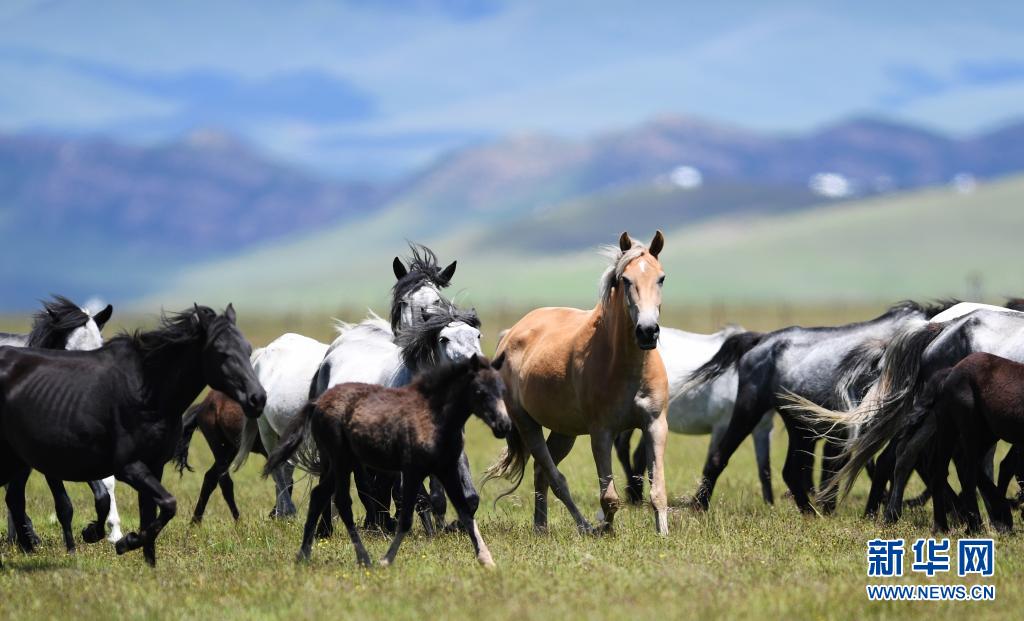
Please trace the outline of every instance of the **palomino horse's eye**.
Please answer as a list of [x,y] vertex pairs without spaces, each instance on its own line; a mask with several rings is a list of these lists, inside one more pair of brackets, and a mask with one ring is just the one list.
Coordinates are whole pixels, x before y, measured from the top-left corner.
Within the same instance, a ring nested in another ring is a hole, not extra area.
[[657,281],[659,286],[662,286],[664,283],[665,279],[665,275],[662,275]]

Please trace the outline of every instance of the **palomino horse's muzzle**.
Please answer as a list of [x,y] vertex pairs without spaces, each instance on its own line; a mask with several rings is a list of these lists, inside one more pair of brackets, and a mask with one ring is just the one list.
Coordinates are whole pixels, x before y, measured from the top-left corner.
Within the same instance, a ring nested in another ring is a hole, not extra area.
[[660,332],[660,326],[656,323],[651,324],[638,324],[635,331],[636,339],[638,347],[643,350],[651,350],[656,348]]

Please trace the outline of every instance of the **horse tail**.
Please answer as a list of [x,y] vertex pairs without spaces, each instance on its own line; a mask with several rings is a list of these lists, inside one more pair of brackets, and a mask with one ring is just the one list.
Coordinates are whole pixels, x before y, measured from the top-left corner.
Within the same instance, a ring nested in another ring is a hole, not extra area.
[[880,365],[886,350],[886,341],[879,339],[872,339],[853,348],[841,361],[837,370],[838,377],[836,383],[835,398],[840,410],[850,411],[854,409],[861,398],[880,375]]
[[173,454],[172,460],[181,477],[186,469],[191,472],[194,471],[188,462],[188,455],[190,443],[195,431],[199,424],[199,414],[203,407],[208,403],[205,398],[204,401],[194,405],[187,409],[182,424],[182,434],[178,441]]
[[243,466],[254,447],[256,441],[259,436],[258,420],[246,416],[243,421],[243,425],[239,443],[238,451],[230,467],[236,471]]
[[305,470],[313,474],[320,475],[322,468],[318,453],[312,446],[311,438],[312,434],[312,422],[319,413],[316,402],[310,401],[299,412],[286,429],[279,444],[269,455],[262,474],[265,478],[286,462],[291,460]]
[[707,362],[690,374],[683,390],[689,390],[710,382],[716,379],[736,365],[745,353],[752,349],[762,341],[766,335],[763,333],[744,331],[732,335],[725,339],[716,354]]
[[790,393],[785,397],[793,403],[783,408],[798,411],[798,417],[813,426],[825,423],[835,426],[854,427],[856,431],[845,443],[842,454],[847,460],[833,479],[831,485],[822,492],[824,497],[846,496],[852,488],[857,476],[871,458],[891,439],[907,427],[910,420],[906,415],[912,406],[919,381],[921,359],[925,349],[942,332],[944,325],[929,324],[909,329],[895,336],[883,355],[881,374],[858,406],[849,412],[836,412],[820,406],[802,397]]
[[521,484],[525,474],[525,469],[529,454],[526,446],[515,424],[513,424],[509,433],[506,437],[507,446],[502,452],[497,461],[487,468],[481,487],[492,479],[503,478],[513,481],[512,486],[500,494],[494,501],[495,507],[499,500],[513,493]]

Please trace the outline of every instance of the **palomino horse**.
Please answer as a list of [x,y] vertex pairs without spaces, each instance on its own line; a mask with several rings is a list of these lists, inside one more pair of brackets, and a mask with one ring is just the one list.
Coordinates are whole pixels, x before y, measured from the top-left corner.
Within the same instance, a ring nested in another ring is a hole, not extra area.
[[[566,480],[556,467],[574,445],[576,436],[589,434],[599,479],[603,527],[610,530],[619,501],[613,481],[611,452],[615,435],[627,429],[640,428],[643,432],[657,533],[667,535],[668,525],[663,456],[667,432],[668,382],[664,365],[656,347],[658,342],[661,289],[665,276],[658,258],[665,240],[659,230],[649,247],[634,241],[624,231],[611,255],[612,262],[600,280],[600,300],[590,312],[568,308],[542,308],[530,312],[502,337],[496,355],[507,357],[501,371],[507,387],[506,402],[514,425],[503,456],[488,470],[488,478],[501,476],[521,482],[529,454],[535,458],[535,529],[542,532],[547,529],[547,489],[549,484],[570,512],[581,532],[594,531],[573,502]],[[546,443],[542,432],[545,427],[552,430]]]

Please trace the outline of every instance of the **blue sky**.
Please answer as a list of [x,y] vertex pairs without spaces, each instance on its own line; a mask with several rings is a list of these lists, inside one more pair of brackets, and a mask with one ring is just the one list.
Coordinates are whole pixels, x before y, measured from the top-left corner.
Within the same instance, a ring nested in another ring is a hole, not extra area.
[[664,114],[692,115],[762,130],[797,132],[852,115],[887,115],[959,135],[979,131],[1024,114],[1024,3],[909,2],[506,2],[499,0],[415,0],[320,2],[223,1],[219,2],[66,2],[62,0],[4,0],[0,14],[0,130],[99,133],[131,141],[167,141],[198,127],[220,127],[242,136],[270,154],[341,177],[394,176],[422,165],[449,148],[510,133],[543,132],[574,137],[615,130]]

